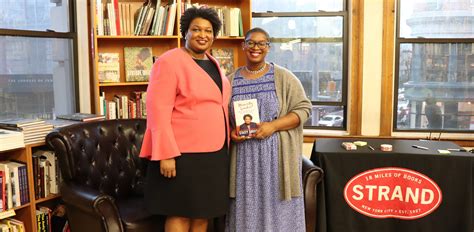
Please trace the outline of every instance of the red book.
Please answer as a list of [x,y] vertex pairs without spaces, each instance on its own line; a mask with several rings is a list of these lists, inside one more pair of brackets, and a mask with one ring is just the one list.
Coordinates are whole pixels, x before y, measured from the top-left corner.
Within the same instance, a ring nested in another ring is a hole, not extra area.
[[118,2],[118,0],[115,0],[113,1],[114,3],[115,19],[116,23],[116,27],[117,35],[121,35],[120,21],[120,17],[119,12],[120,12]]
[[0,195],[1,199],[0,206],[0,212],[6,210],[6,192],[5,188],[4,173],[3,171],[0,171]]

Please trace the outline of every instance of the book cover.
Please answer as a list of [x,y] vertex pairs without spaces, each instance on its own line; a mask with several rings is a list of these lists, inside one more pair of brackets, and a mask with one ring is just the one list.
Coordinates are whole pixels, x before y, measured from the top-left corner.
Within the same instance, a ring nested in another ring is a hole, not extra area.
[[233,48],[213,48],[215,49],[211,49],[211,53],[217,60],[220,66],[220,67],[224,72],[226,76],[229,76],[234,70],[234,57]]
[[153,64],[152,53],[152,47],[125,47],[124,49],[126,80],[128,82],[144,82],[148,81],[151,70]]
[[258,128],[258,124],[260,123],[259,112],[258,108],[257,99],[251,99],[247,100],[236,101],[233,103],[235,118],[237,135],[251,138],[254,137]]
[[98,70],[99,82],[103,83],[116,82],[120,82],[120,70],[119,57],[119,53],[99,53],[98,64]]
[[77,121],[81,121],[83,122],[97,120],[104,119],[105,117],[104,115],[100,115],[84,113],[75,113],[71,114],[61,115],[56,116],[56,118],[61,119]]
[[0,126],[11,127],[22,127],[26,126],[39,124],[44,123],[44,120],[38,119],[33,119],[17,118],[13,118],[11,119],[4,119],[0,120]]

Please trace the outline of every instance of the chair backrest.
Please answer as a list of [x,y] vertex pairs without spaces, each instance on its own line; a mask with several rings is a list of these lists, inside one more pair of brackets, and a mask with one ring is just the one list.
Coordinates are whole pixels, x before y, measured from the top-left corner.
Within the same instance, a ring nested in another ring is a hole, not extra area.
[[51,148],[55,150],[59,161],[63,181],[67,183],[72,182],[77,185],[89,187],[117,198],[133,195],[143,195],[144,178],[146,173],[146,161],[139,158],[139,154],[146,126],[146,120],[142,119],[121,119],[117,120],[110,120],[89,122],[76,124],[56,130],[48,134],[46,141]]

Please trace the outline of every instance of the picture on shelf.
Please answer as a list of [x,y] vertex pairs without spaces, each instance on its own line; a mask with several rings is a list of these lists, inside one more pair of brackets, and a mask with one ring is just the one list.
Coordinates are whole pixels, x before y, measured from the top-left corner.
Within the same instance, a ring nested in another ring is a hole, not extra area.
[[234,110],[236,127],[237,135],[246,137],[250,138],[254,137],[257,131],[259,123],[260,123],[259,112],[258,106],[257,99],[250,99],[248,100],[242,100],[234,102]]
[[220,67],[224,72],[226,76],[228,76],[232,73],[234,72],[234,57],[233,48],[213,48],[215,49],[211,49],[211,53],[217,60],[220,66]]
[[120,82],[120,70],[119,57],[119,53],[99,53],[98,56],[98,68],[99,82],[103,83],[116,82]]
[[125,74],[126,73],[125,77],[127,82],[144,82],[148,81],[150,73],[153,64],[152,47],[124,47]]

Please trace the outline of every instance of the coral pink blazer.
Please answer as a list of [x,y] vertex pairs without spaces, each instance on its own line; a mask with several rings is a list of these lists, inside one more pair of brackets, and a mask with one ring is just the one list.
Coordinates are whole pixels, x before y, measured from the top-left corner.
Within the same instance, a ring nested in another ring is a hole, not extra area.
[[[222,81],[222,94],[216,84],[202,68],[193,60],[191,56],[181,49],[177,48],[164,53],[153,66],[147,91],[146,107],[147,113],[147,127],[139,156],[153,160],[162,160],[179,156],[183,153],[198,152],[210,152],[220,150],[229,135],[229,128],[227,135],[225,132],[228,127],[228,103],[230,95],[230,84],[223,72],[219,69]],[[210,60],[218,66],[217,61],[207,53]]]

